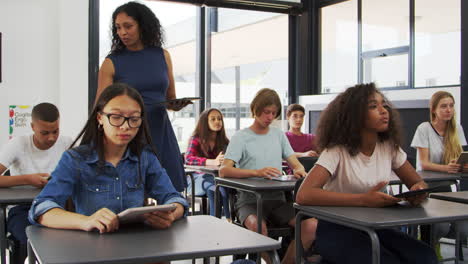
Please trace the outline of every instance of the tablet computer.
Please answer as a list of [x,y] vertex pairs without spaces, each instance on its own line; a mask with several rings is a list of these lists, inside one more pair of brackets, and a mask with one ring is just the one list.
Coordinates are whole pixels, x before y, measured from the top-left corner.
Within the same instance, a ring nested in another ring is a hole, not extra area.
[[287,182],[296,181],[298,180],[292,175],[281,175],[283,176],[276,177],[272,177],[271,180],[279,181],[283,182]]
[[468,151],[464,151],[466,152],[462,152],[457,160],[457,164],[464,164],[468,163]]
[[184,97],[182,98],[178,98],[164,101],[157,103],[160,104],[167,104],[180,101],[193,101],[202,100],[202,98],[200,97]]
[[141,207],[129,208],[123,211],[118,214],[119,222],[121,223],[125,223],[138,222],[142,220],[142,216],[143,214],[152,212],[157,211],[171,211],[177,208],[175,204],[167,204],[167,205],[145,206]]
[[448,185],[440,185],[438,186],[432,187],[424,189],[417,190],[404,192],[393,196],[397,198],[407,198],[415,196],[422,194],[428,193],[435,192],[439,190],[444,190]]

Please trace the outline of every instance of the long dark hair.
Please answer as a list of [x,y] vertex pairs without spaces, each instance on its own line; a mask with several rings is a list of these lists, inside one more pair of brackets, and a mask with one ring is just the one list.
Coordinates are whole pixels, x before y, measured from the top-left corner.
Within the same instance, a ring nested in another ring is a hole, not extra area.
[[98,128],[99,122],[98,124],[97,115],[102,111],[109,101],[118,96],[122,95],[126,95],[136,101],[139,105],[141,109],[141,114],[143,121],[137,133],[128,145],[129,150],[139,157],[145,147],[150,147],[151,151],[156,155],[156,150],[151,139],[148,126],[145,115],[145,110],[143,100],[137,90],[126,84],[122,83],[114,83],[104,89],[97,101],[92,112],[89,117],[84,127],[71,145],[72,148],[81,137],[81,145],[90,145],[97,151],[100,163],[104,164],[104,134],[103,129]]
[[162,47],[164,40],[164,35],[162,27],[159,20],[151,10],[146,5],[136,2],[129,2],[120,6],[113,12],[112,17],[112,24],[111,28],[112,36],[112,44],[110,54],[118,53],[118,52],[122,51],[125,47],[124,43],[122,42],[117,33],[117,29],[115,25],[115,21],[118,14],[125,13],[129,16],[133,18],[138,24],[140,31],[140,36],[142,43],[145,47]]
[[376,93],[382,96],[386,103],[389,114],[389,125],[386,131],[378,133],[378,141],[383,142],[389,140],[396,151],[401,144],[401,127],[398,113],[381,92],[377,90],[374,83],[368,84],[359,84],[347,89],[336,97],[326,108],[322,113],[319,120],[317,130],[318,144],[318,148],[320,152],[327,148],[338,146],[345,147],[352,156],[356,155],[359,151],[362,141],[361,136],[361,131],[365,126],[365,122],[367,117],[369,97]]
[[229,145],[229,140],[226,135],[225,131],[224,120],[221,111],[215,108],[211,108],[206,110],[201,113],[195,129],[192,136],[200,138],[200,146],[204,157],[209,157],[210,148],[208,142],[209,144],[209,138],[211,131],[208,122],[209,122],[208,117],[212,111],[216,111],[220,113],[222,122],[223,124],[221,130],[216,133],[215,144],[214,148],[211,151],[218,153],[224,150],[225,146]]

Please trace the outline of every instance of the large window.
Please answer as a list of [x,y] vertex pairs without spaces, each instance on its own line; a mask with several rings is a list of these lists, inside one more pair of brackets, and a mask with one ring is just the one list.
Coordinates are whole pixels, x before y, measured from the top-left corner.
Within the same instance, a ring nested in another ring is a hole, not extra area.
[[[196,7],[192,5],[153,1],[142,1],[142,3],[149,7],[159,19],[164,30],[165,38],[165,43],[164,48],[169,51],[172,59],[176,91],[177,97],[188,97],[195,96],[195,77],[196,53],[195,49],[196,29]],[[196,115],[195,106],[191,105],[178,112],[169,111],[168,113],[181,150],[185,151],[190,136],[194,129]],[[111,34],[110,29],[112,12],[119,6],[127,2],[127,0],[100,0],[100,65],[109,52],[111,45]]]
[[321,40],[322,54],[321,66],[322,76],[322,93],[340,92],[347,87],[357,83],[358,60],[357,51],[357,27],[356,23],[357,19],[357,0],[353,0],[340,4],[322,8],[322,26],[321,30],[322,34]]
[[432,0],[415,0],[415,87],[430,87],[460,85],[461,41],[461,37],[460,32],[461,24],[460,20],[461,0],[446,0],[442,1]]
[[[364,83],[372,82],[376,83],[377,87],[393,88],[394,87],[408,87],[408,74],[409,30],[409,0],[362,0],[362,51],[361,55],[362,71],[362,79]],[[388,10],[385,12],[377,12],[380,10]]]
[[225,125],[228,136],[232,135],[235,131],[249,126],[252,122],[250,111],[250,104],[256,92],[262,88],[271,88],[278,92],[283,105],[287,104],[288,78],[288,16],[270,13],[229,9],[217,9],[217,20],[211,20],[211,28],[217,28],[217,32],[211,32],[211,45],[212,49],[211,58],[211,107],[219,108],[225,117]]
[[[437,1],[433,0],[351,0],[321,8],[322,17],[321,24],[321,87],[322,93],[334,93],[342,91],[345,87],[360,82],[375,82],[381,89],[415,88],[424,87],[451,86],[460,84],[460,0]],[[414,3],[414,11],[409,7]]]

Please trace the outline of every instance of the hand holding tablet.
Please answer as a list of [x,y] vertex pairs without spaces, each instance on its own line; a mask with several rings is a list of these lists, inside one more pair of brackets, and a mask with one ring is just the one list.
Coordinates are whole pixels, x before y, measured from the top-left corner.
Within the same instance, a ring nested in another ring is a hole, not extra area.
[[132,208],[130,208],[123,211],[118,214],[119,222],[122,223],[141,222],[143,214],[152,212],[157,211],[172,211],[176,209],[176,205],[174,204],[169,204],[165,205],[147,206]]
[[434,187],[416,190],[404,192],[393,196],[397,198],[404,198],[404,199],[412,197],[423,194],[430,194],[428,193],[439,191],[444,189],[448,185],[440,185]]
[[184,98],[180,98],[172,99],[168,100],[157,103],[158,104],[166,105],[167,108],[171,110],[178,111],[180,110],[189,104],[193,104],[193,101],[199,100],[203,100],[202,99],[201,97],[182,97]]

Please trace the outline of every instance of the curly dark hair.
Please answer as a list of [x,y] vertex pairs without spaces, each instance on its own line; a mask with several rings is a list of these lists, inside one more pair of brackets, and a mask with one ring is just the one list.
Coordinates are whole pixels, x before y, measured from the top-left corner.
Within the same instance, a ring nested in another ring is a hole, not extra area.
[[118,53],[118,52],[122,51],[125,47],[124,43],[122,42],[117,33],[117,29],[115,25],[115,21],[118,14],[125,13],[129,16],[133,18],[138,24],[140,31],[140,36],[144,47],[162,47],[164,40],[164,35],[162,27],[159,20],[151,10],[146,5],[136,2],[131,1],[127,3],[120,6],[113,12],[112,17],[111,27],[112,37],[112,44],[110,54]]
[[340,94],[331,102],[321,114],[316,132],[318,139],[318,148],[320,152],[327,148],[331,148],[335,146],[340,146],[345,147],[352,156],[357,155],[362,142],[361,135],[361,130],[365,127],[365,123],[367,116],[369,97],[378,92],[382,96],[386,103],[389,114],[389,125],[387,131],[378,133],[379,142],[390,141],[393,146],[395,151],[398,150],[401,144],[401,128],[399,114],[381,92],[377,90],[374,83],[368,84],[359,84],[349,88]]

